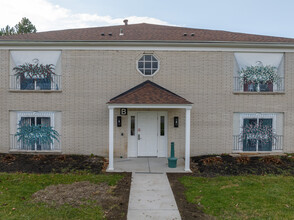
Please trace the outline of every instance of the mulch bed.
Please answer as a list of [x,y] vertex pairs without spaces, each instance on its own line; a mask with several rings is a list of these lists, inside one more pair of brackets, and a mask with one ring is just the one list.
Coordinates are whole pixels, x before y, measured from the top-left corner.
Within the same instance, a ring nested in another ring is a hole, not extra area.
[[14,172],[37,173],[64,173],[76,171],[88,171],[92,173],[99,174],[105,167],[105,161],[103,157],[96,156],[76,155],[48,155],[38,154],[34,155],[30,154],[0,154],[0,172]]
[[208,215],[203,212],[203,207],[200,205],[189,203],[186,199],[184,186],[178,180],[183,176],[213,177],[220,176],[252,175],[280,174],[285,175],[294,175],[294,156],[280,156],[250,157],[246,156],[238,157],[233,157],[229,155],[205,155],[203,156],[196,156],[191,158],[191,166],[192,174],[177,174],[169,173],[168,176],[182,219],[216,219],[213,217]]
[[211,177],[221,175],[221,176],[234,175],[247,175],[251,174],[255,175],[278,174],[290,175],[294,175],[294,156],[267,156],[259,157],[255,156],[251,157],[248,156],[234,157],[227,155],[214,156],[210,155],[206,155],[202,156],[191,157],[191,168],[194,176],[200,176]]

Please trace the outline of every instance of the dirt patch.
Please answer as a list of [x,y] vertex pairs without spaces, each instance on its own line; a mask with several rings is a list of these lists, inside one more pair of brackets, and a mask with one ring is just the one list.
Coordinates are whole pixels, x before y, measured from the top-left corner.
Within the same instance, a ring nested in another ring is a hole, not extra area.
[[254,157],[249,157],[245,156],[239,157],[233,157],[229,155],[222,155],[218,156],[214,155],[205,155],[203,156],[197,156],[191,158],[191,167],[194,176],[204,176],[211,177],[220,175],[224,176],[233,175],[246,175],[251,174],[258,175],[275,174],[294,175],[294,158],[291,156],[276,156]]
[[85,170],[96,174],[100,173],[104,167],[105,161],[103,157],[96,156],[78,155],[43,155],[21,154],[0,154],[0,172],[14,172],[37,173],[66,173],[68,172]]
[[49,206],[58,207],[65,204],[70,205],[76,207],[83,205],[99,205],[103,208],[106,219],[126,219],[128,207],[129,194],[131,181],[131,173],[124,173],[125,177],[115,186],[109,186],[107,183],[95,184],[88,181],[76,182],[72,184],[63,184],[53,185],[49,186],[44,189],[37,192],[32,195],[33,202],[43,202],[48,204]]
[[102,205],[103,201],[111,200],[115,200],[115,198],[110,196],[111,192],[110,186],[106,183],[96,184],[91,183],[88,181],[83,181],[81,182],[76,182],[72,184],[64,184],[52,185],[47,187],[43,190],[37,192],[32,195],[33,201],[38,202],[44,202],[52,206],[60,206],[66,204],[73,206],[78,206],[88,204],[88,200],[95,201],[97,204]]
[[203,207],[200,205],[195,204],[191,203],[188,202],[184,193],[185,193],[185,189],[183,185],[178,180],[180,177],[189,175],[191,174],[181,174],[167,173],[168,177],[172,190],[174,194],[181,217],[183,220],[198,219],[215,219],[215,218],[206,214],[202,211]]

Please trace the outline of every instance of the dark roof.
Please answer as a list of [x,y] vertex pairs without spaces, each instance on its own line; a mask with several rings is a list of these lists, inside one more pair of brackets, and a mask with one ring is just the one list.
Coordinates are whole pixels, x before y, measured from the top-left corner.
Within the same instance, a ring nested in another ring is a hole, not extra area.
[[117,96],[111,99],[108,103],[109,104],[193,104],[182,97],[160,86],[155,83],[148,80],[136,86]]
[[[197,29],[173,26],[158,25],[142,23],[141,24],[137,24],[114,26],[87,28],[73,29],[53,31],[14,35],[0,36],[0,41],[67,41],[171,41],[194,42],[273,42],[294,43],[294,39],[292,38],[275,37],[269,36],[240,33],[215,30]],[[119,35],[122,28],[123,35]]]

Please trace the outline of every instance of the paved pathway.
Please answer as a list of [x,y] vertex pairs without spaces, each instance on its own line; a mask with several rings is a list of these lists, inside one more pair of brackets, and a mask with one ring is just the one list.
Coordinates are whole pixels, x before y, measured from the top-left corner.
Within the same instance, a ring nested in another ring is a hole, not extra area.
[[130,194],[128,212],[127,219],[130,220],[158,219],[163,220],[179,220],[181,219],[174,196],[169,183],[166,173],[135,173],[135,171],[132,175],[132,180]]

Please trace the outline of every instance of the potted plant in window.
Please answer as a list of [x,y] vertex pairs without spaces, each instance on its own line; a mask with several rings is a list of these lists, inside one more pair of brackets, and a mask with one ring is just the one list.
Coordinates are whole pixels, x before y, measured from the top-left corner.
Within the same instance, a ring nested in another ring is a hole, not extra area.
[[271,87],[270,91],[272,91],[272,87],[274,83],[278,83],[281,79],[277,72],[277,68],[273,66],[269,65],[264,66],[260,61],[259,65],[253,66],[248,66],[244,68],[243,68],[239,71],[240,79],[240,83],[245,87],[247,91],[255,91],[259,92],[260,90],[261,85],[267,85],[267,87]]
[[59,143],[59,137],[60,137],[59,133],[50,126],[46,125],[35,125],[24,124],[20,125],[16,134],[15,135],[18,139],[16,140],[22,144],[22,148],[27,148],[31,150],[49,150],[51,149],[50,145],[53,144],[54,140],[58,141]]
[[20,79],[21,85],[21,89],[32,89],[30,90],[39,89],[51,90],[51,83],[53,80],[53,76],[56,75],[55,72],[55,65],[51,64],[39,64],[38,60],[34,58],[34,63],[25,63],[17,66],[12,69],[16,72],[15,73],[16,79]]
[[242,127],[239,136],[239,141],[244,143],[243,144],[243,150],[246,151],[256,151],[256,145],[258,142],[258,146],[259,150],[264,150],[271,151],[272,149],[272,145],[273,141],[277,141],[277,135],[272,128],[272,126],[261,123],[260,124],[256,123],[253,124],[247,124]]

